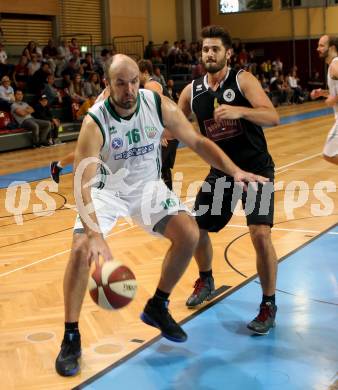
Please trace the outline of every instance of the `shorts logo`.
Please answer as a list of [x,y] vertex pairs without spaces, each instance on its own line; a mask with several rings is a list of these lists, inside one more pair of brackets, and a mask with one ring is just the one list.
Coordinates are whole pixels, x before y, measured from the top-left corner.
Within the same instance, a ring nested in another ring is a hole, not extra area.
[[224,100],[227,102],[232,102],[235,98],[235,93],[232,89],[228,89],[224,91],[223,96]]
[[113,149],[116,149],[114,150],[121,148],[123,145],[123,140],[120,138],[118,137],[113,139],[111,144]]
[[157,133],[157,128],[155,127],[145,127],[145,131],[147,135],[148,138],[152,139],[156,137]]

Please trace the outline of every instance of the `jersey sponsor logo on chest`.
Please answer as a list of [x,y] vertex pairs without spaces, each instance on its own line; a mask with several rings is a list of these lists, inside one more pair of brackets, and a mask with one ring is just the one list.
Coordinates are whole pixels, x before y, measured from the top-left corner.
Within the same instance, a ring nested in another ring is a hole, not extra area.
[[204,121],[205,128],[207,137],[214,141],[219,141],[238,136],[243,133],[243,129],[241,121],[237,119],[233,120],[228,119],[217,122],[213,119],[209,119]]
[[141,156],[151,152],[154,150],[154,144],[149,144],[151,145],[147,145],[140,147],[135,147],[130,149],[126,151],[115,155],[114,158],[115,160],[128,159],[131,157]]
[[157,128],[153,126],[154,127],[145,127],[145,131],[148,138],[152,139],[155,138],[158,132]]
[[196,92],[198,92],[202,91],[203,87],[203,84],[200,84],[196,86]]

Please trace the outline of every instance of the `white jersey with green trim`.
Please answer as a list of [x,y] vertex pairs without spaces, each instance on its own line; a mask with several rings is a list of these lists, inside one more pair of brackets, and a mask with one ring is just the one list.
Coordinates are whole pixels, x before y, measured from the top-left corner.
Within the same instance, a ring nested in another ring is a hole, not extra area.
[[100,128],[104,142],[100,154],[100,158],[104,164],[99,167],[98,179],[93,187],[110,189],[126,195],[135,192],[139,192],[148,182],[158,180],[161,176],[161,138],[164,128],[162,121],[160,96],[155,92],[140,88],[137,99],[137,107],[135,113],[128,119],[119,116],[111,103],[109,98],[99,102],[90,108],[88,113]]
[[[329,91],[330,96],[338,96],[338,80],[332,79],[331,75],[330,74],[330,68],[333,62],[334,62],[338,61],[338,57],[335,57],[331,62],[329,67],[328,69],[328,73],[327,80]],[[335,116],[335,119],[338,120],[338,103],[336,103],[333,107],[334,112]]]

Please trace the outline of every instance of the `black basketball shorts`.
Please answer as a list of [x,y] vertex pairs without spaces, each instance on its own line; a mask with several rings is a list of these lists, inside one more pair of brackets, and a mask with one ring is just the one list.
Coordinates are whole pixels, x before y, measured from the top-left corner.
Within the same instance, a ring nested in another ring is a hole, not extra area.
[[271,180],[264,184],[257,183],[257,186],[249,184],[247,192],[239,185],[234,183],[233,178],[228,176],[221,177],[210,171],[197,195],[194,208],[196,215],[196,220],[200,229],[206,230],[210,232],[219,232],[230,220],[238,201],[241,200],[247,221],[247,225],[268,225],[273,226],[274,203],[274,192],[273,185],[274,175],[272,170],[261,172],[260,175],[267,177]]

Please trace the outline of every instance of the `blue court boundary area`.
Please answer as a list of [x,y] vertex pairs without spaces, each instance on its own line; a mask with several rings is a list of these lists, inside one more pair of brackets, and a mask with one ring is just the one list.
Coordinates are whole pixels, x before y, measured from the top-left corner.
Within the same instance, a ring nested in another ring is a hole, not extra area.
[[[143,345],[119,360],[104,369],[71,390],[80,390],[84,389],[88,386],[115,368],[121,365],[131,359],[138,354],[162,338],[163,336],[159,335],[154,338],[150,340]],[[225,293],[214,300],[206,306],[199,309],[189,316],[183,320],[179,322],[180,326],[190,321],[204,312],[208,310],[221,301],[222,301],[240,289],[245,286],[258,277],[258,274],[255,274],[244,281],[235,287],[230,291]],[[319,234],[297,248],[293,250],[278,260],[278,264],[279,264],[318,239],[327,233],[331,230],[338,226],[337,222]],[[331,304],[337,306],[335,303],[329,303]],[[278,290],[282,293],[284,291]],[[327,303],[329,302],[321,302],[323,303]]]
[[[19,182],[31,182],[40,180],[45,179],[50,177],[50,170],[49,166],[47,167],[42,167],[9,174],[0,176],[0,188],[6,188],[16,181]],[[292,123],[298,121],[310,119],[326,115],[332,115],[332,109],[328,108],[323,108],[325,109],[321,109],[305,113],[299,114],[283,117],[281,117],[280,124],[281,125]],[[72,173],[72,166],[68,165],[62,169],[61,175]],[[181,148],[186,147],[181,142],[178,147]]]

